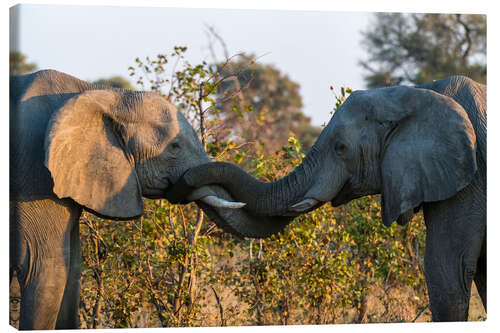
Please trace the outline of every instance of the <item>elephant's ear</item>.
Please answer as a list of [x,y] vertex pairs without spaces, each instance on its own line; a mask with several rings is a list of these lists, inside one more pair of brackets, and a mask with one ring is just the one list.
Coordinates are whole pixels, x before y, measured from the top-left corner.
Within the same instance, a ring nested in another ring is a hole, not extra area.
[[114,113],[119,102],[120,96],[117,92],[105,90],[94,90],[85,92],[69,100],[54,114],[49,122],[45,142],[45,165],[49,170],[53,179],[54,185],[53,191],[60,198],[69,197],[90,210],[105,217],[117,219],[126,219],[140,216],[143,211],[142,193],[135,170],[126,153],[120,131],[122,127]]
[[423,203],[443,200],[451,197],[470,183],[477,169],[476,158],[476,136],[472,125],[465,110],[451,98],[425,89],[405,87],[393,87],[386,90],[390,106],[386,110],[378,112],[379,121],[389,123],[389,128],[384,145],[381,165],[382,181],[382,218],[385,225],[389,225],[396,220],[400,223],[406,223],[413,215],[413,209]]

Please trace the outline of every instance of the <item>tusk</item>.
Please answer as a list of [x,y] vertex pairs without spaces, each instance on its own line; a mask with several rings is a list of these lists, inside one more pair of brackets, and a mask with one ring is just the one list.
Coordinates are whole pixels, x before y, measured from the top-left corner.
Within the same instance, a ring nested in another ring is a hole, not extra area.
[[209,195],[202,198],[200,200],[211,206],[219,208],[224,208],[235,209],[244,207],[247,203],[237,202],[231,202],[213,195]]
[[318,200],[311,198],[307,198],[295,204],[290,207],[291,210],[297,212],[302,212],[313,207],[314,206],[319,202]]

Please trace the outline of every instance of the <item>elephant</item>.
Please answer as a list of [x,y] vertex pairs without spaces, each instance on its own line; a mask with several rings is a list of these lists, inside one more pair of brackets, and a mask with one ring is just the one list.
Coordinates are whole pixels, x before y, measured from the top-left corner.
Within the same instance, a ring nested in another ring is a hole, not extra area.
[[[180,111],[158,93],[134,91],[98,86],[54,70],[44,70],[10,78],[10,282],[16,275],[21,289],[21,299],[19,329],[31,329],[78,328],[78,312],[80,296],[81,258],[79,231],[79,218],[84,209],[98,216],[115,220],[130,220],[143,215],[143,197],[155,199],[164,198],[174,194],[170,189],[187,169],[211,162],[194,130]],[[223,229],[236,233],[232,225],[261,223],[266,218],[253,221],[256,217],[240,209],[245,203],[234,202],[223,188],[216,186],[202,186],[184,197],[177,195],[175,200],[194,201]],[[272,224],[279,224],[279,220],[272,218]]]
[[334,114],[300,165],[291,173],[276,182],[263,182],[254,178],[236,166],[221,162],[215,162],[189,169],[170,190],[180,193],[188,193],[199,185],[217,184],[226,189],[233,199],[247,203],[243,209],[257,216],[276,218],[255,225],[240,221],[232,227],[239,233],[251,237],[265,237],[280,230],[288,220],[277,220],[311,211],[327,202],[337,206],[366,195],[381,194],[381,219],[387,227],[395,221],[401,225],[408,223],[416,212],[423,210],[426,228],[425,275],[433,321],[465,321],[468,317],[471,284],[474,280],[486,310],[486,86],[463,76],[453,76],[419,86],[396,86],[354,91]]

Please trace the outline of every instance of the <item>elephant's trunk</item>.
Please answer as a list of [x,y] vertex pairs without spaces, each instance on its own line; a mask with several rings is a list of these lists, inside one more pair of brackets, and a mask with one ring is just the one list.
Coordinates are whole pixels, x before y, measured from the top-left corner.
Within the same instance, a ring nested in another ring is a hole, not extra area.
[[321,168],[322,157],[319,148],[321,136],[303,161],[292,173],[277,181],[268,183],[256,179],[235,165],[222,162],[213,162],[191,168],[171,192],[182,193],[204,185],[215,184],[222,186],[230,193],[232,197],[247,204],[244,209],[261,216],[282,216],[291,213],[290,207],[304,198],[305,194],[309,191],[316,181]]

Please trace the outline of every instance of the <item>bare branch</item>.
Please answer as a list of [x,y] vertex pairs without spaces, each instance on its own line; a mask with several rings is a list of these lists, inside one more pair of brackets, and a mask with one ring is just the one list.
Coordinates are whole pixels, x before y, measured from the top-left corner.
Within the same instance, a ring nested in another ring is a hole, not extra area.
[[222,306],[221,301],[216,291],[212,285],[211,288],[214,294],[216,301],[218,305],[220,318],[220,326],[226,326],[225,320],[224,317],[224,311]]
[[416,316],[412,321],[412,322],[416,322],[416,321],[423,313],[429,306],[429,304],[428,304],[420,310],[417,314]]
[[455,14],[456,19],[459,24],[464,28],[465,34],[465,41],[462,41],[462,45],[466,43],[466,48],[464,52],[462,53],[462,57],[464,60],[464,63],[469,55],[472,45],[472,39],[470,35],[471,34],[471,30],[469,26],[462,19],[462,18],[461,14]]
[[221,44],[224,53],[224,57],[227,59],[229,54],[226,43],[225,42],[221,36],[216,32],[214,27],[207,24],[205,24],[205,26],[210,34]]

